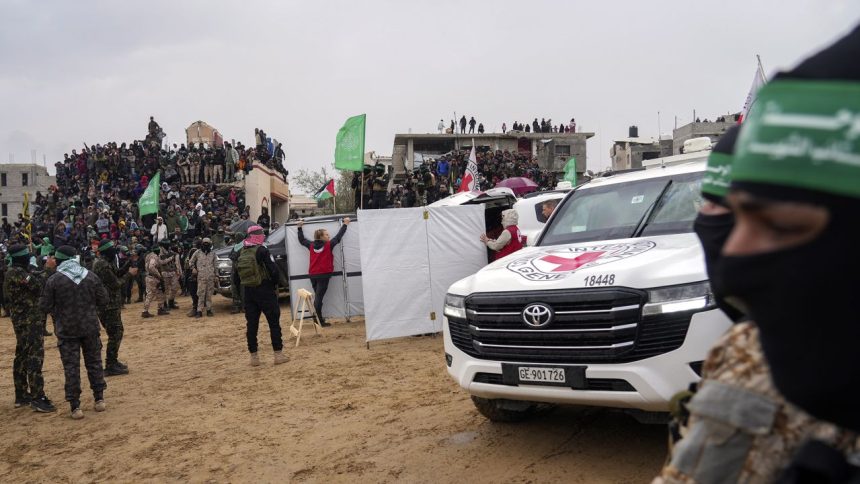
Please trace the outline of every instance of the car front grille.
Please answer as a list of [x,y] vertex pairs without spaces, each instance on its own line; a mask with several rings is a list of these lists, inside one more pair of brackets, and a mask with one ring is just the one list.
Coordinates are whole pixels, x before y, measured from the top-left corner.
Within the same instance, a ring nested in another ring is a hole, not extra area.
[[[576,388],[580,390],[601,391],[627,391],[631,392],[636,390],[628,381],[621,379],[611,379],[587,378],[585,381],[586,385],[585,388]],[[490,373],[476,373],[472,382],[479,383],[502,385],[506,385],[503,380],[503,375]]]
[[[507,293],[478,293],[465,298],[466,320],[449,318],[450,335],[455,346],[473,357],[497,361],[546,363],[621,363],[640,360],[668,352],[680,347],[685,339],[692,312],[642,317],[642,308],[647,296],[644,291],[625,288],[608,288],[553,291]],[[521,315],[526,306],[539,302],[552,308],[555,313],[554,320],[544,327],[536,328],[526,325]]]

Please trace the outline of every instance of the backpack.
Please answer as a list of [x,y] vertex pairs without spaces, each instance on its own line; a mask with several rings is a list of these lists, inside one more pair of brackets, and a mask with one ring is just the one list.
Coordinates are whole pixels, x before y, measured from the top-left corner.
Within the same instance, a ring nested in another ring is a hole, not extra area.
[[261,285],[263,280],[268,278],[265,273],[263,268],[256,262],[256,255],[258,246],[243,248],[240,252],[237,262],[237,270],[240,281],[243,286],[250,287],[257,287]]

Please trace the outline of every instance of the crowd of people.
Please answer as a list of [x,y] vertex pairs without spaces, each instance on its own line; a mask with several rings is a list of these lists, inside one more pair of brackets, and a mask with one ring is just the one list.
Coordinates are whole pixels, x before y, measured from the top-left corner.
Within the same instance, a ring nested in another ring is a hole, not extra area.
[[[26,222],[22,213],[13,224],[3,217],[0,227],[0,242],[13,243],[20,240],[23,233],[31,234],[35,245],[41,245],[44,239],[52,246],[69,245],[80,248],[108,238],[129,249],[140,246],[146,249],[165,238],[177,244],[211,236],[216,246],[223,245],[230,225],[249,216],[243,189],[233,182],[246,176],[257,162],[288,175],[283,166],[284,153],[281,144],[274,145],[261,129],[255,129],[256,147],[247,148],[240,143],[214,146],[175,144],[169,148],[161,146],[162,130],[154,120],[150,118],[149,133],[145,140],[119,144],[114,142],[83,147],[79,152],[75,149],[56,164],[56,185],[50,187],[46,193],[37,192],[30,205],[31,217]],[[159,219],[154,215],[140,215],[138,201],[156,174],[160,173]],[[266,230],[270,229],[268,218],[264,216],[263,225]]]
[[[435,159],[425,162],[406,176],[402,184],[395,185],[389,190],[389,176],[383,165],[379,164],[374,167],[366,166],[364,174],[365,186],[363,208],[394,208],[424,206],[458,192],[467,168],[470,151],[456,150]],[[514,177],[525,177],[535,182],[538,186],[535,190],[547,190],[555,188],[559,180],[557,173],[540,168],[537,161],[528,154],[503,150],[476,149],[476,158],[478,176],[475,182],[475,189],[484,191],[494,188],[503,180]],[[360,204],[361,173],[356,173],[353,180],[356,207]]]
[[[212,147],[200,144],[162,147],[163,132],[154,118],[150,118],[146,139],[128,144],[111,142],[73,151],[56,164],[56,183],[44,194],[39,191],[13,225],[4,217],[0,226],[0,247],[9,264],[0,265],[0,305],[5,316],[11,317],[17,340],[14,372],[16,407],[29,406],[42,413],[56,410],[46,395],[41,374],[45,336],[50,336],[46,315],[51,314],[66,378],[66,399],[71,405],[71,418],[82,418],[79,359],[82,353],[95,401],[95,411],[104,411],[104,377],[130,373],[127,366],[118,357],[123,335],[122,308],[132,301],[133,286],[138,286],[138,302],[143,302],[143,318],[169,314],[180,294],[193,296],[188,317],[212,316],[211,299],[216,284],[216,249],[230,245],[237,254],[246,247],[258,248],[269,231],[278,228],[264,208],[253,226],[242,186],[233,182],[248,174],[257,162],[286,175],[282,145],[273,143],[261,129],[255,129],[255,147],[247,149],[240,143]],[[141,213],[140,198],[158,181],[157,213]],[[103,365],[101,355],[100,324],[109,337]],[[278,300],[271,287],[265,301]]]
[[[568,124],[560,123],[556,126],[550,118],[542,118],[539,120],[535,117],[532,123],[521,123],[515,120],[510,127],[510,132],[557,133],[576,133],[576,123],[573,117]],[[459,119],[459,134],[474,134],[477,128],[477,133],[481,134],[485,133],[485,129],[484,124],[477,121],[472,116],[467,120],[465,115]],[[447,128],[444,119],[440,119],[437,130],[440,134],[457,134],[458,125],[452,118]],[[501,128],[501,132],[505,134],[509,132],[507,124],[503,122]]]

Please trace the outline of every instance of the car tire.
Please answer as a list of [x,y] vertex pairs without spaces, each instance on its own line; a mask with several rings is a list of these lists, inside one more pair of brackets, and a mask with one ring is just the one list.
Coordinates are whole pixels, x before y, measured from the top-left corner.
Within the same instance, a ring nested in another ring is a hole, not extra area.
[[499,399],[487,399],[475,396],[470,397],[475,407],[481,414],[492,422],[507,423],[514,423],[523,421],[531,417],[540,412],[553,408],[552,405],[531,402]]

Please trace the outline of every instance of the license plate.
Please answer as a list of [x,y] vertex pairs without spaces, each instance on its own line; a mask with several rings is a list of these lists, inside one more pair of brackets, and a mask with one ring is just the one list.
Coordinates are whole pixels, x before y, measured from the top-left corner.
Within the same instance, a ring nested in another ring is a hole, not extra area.
[[562,386],[577,389],[586,389],[586,380],[585,376],[586,366],[559,366],[521,365],[502,363],[503,382],[507,385],[513,385],[528,384]]
[[521,383],[565,383],[566,379],[565,368],[539,367],[532,367],[522,366],[518,368],[518,378]]

